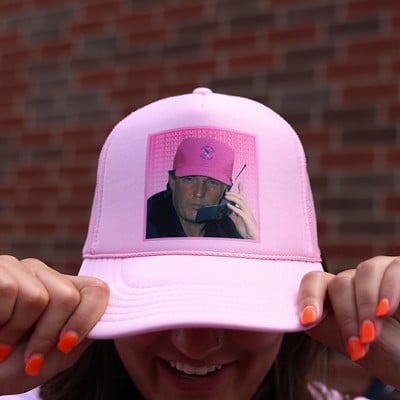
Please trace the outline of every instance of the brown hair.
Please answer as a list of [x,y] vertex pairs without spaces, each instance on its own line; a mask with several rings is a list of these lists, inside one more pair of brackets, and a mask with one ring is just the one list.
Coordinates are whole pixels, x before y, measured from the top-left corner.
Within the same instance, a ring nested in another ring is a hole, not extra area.
[[[129,376],[117,353],[112,340],[95,341],[74,366],[53,378],[42,386],[40,392],[41,400],[86,400],[143,399]],[[257,392],[254,396],[254,400],[268,399],[281,400],[308,400],[312,399],[307,387],[312,377],[315,364],[318,360],[320,354],[326,354],[321,351],[321,346],[303,332],[285,334],[281,348],[274,364]]]

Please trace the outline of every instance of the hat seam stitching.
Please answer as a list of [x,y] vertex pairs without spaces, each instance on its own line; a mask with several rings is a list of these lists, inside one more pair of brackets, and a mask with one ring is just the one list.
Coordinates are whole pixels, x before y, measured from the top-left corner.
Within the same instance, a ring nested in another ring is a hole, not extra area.
[[183,255],[204,256],[213,256],[226,257],[241,258],[265,260],[280,261],[321,262],[320,257],[314,257],[295,255],[282,254],[276,255],[266,255],[250,253],[228,253],[204,251],[159,251],[155,252],[140,252],[130,253],[112,254],[108,253],[94,254],[84,254],[83,258],[100,260],[103,259],[116,259],[137,258],[155,256]]

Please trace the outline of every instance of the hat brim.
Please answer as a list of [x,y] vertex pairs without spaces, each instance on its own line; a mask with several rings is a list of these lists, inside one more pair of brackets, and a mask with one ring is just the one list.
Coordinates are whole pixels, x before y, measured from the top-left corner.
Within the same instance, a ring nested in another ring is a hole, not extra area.
[[95,339],[105,339],[182,327],[206,327],[260,331],[277,331],[281,332],[300,331],[306,329],[299,321],[297,299],[299,286],[304,275],[311,271],[323,271],[322,265],[317,262],[251,259],[216,256],[169,255],[123,258],[88,258],[84,260],[79,274],[98,277],[109,284],[111,294],[109,304],[104,314],[88,336]]

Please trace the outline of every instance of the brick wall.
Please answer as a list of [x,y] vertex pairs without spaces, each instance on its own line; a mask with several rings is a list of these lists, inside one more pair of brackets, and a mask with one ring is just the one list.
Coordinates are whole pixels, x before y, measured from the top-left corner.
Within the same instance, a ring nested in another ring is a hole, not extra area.
[[298,131],[306,147],[318,214],[321,247],[333,269],[351,265],[370,255],[400,253],[400,100],[399,87],[400,65],[400,3],[396,0],[327,0],[318,2],[302,0],[215,0],[171,1],[143,0],[50,1],[46,0],[0,0],[0,249],[21,256],[35,255],[64,270],[76,271],[85,234],[94,182],[96,161],[100,146],[114,123],[135,108],[160,97],[190,91],[197,86],[210,86],[213,90],[252,97],[265,103],[286,117]]
[[33,256],[39,257],[62,271],[75,272],[79,266],[81,248],[85,237],[95,179],[95,170],[99,149],[112,126],[130,111],[160,97],[187,92],[198,86],[209,86],[214,90],[251,97],[264,102],[287,118],[299,133],[306,147],[318,215],[321,247],[332,269],[350,266],[374,254],[400,254],[400,2],[396,0],[181,0],[0,0],[0,248],[2,253],[11,253],[20,257]]
[[400,65],[400,3],[396,0],[260,0],[256,1],[228,0],[169,0],[94,0],[88,1],[0,0],[0,251],[22,256],[35,255],[64,270],[75,271],[79,263],[81,246],[85,237],[99,148],[113,124],[133,109],[160,97],[190,91],[197,86],[209,86],[215,90],[252,97],[269,105],[288,119],[299,133],[306,147],[318,214],[321,247],[333,269],[351,265],[370,255],[400,253],[400,102],[399,87]]

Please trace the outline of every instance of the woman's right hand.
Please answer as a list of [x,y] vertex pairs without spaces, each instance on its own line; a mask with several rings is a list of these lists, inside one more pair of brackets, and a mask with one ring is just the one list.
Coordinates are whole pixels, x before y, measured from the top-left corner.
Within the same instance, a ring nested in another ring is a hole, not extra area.
[[91,277],[65,275],[58,272],[36,259],[25,259],[20,261],[10,256],[0,256],[0,395],[21,393],[40,385],[60,372],[74,364],[91,342],[86,336],[102,315],[108,303],[109,293],[107,285],[99,279]]

